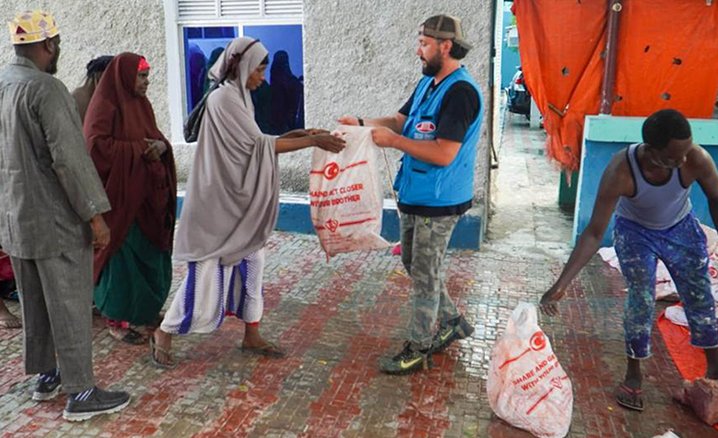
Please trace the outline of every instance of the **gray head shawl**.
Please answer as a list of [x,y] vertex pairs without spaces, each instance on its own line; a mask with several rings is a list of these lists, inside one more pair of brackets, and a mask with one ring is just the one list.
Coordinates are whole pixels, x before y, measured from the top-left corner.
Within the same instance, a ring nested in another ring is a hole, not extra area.
[[257,40],[245,37],[233,39],[211,68],[208,75],[211,80],[216,82],[227,76],[227,70],[231,59],[235,56],[241,56],[239,67],[239,77],[234,79],[239,87],[243,102],[248,109],[254,112],[254,107],[251,98],[250,90],[247,89],[245,85],[248,77],[261,63],[268,54],[267,49]]
[[227,81],[208,97],[206,111],[201,124],[194,160],[187,187],[187,192],[176,233],[175,258],[182,261],[200,261],[219,258],[221,263],[226,266],[237,264],[245,257],[263,247],[276,223],[278,209],[279,181],[275,148],[276,137],[263,134],[255,122],[250,90],[246,88],[246,80],[267,55],[267,51],[260,43],[248,38],[234,39],[209,72],[210,79],[218,80],[224,77],[230,60],[234,55],[242,54],[238,67],[239,77]]

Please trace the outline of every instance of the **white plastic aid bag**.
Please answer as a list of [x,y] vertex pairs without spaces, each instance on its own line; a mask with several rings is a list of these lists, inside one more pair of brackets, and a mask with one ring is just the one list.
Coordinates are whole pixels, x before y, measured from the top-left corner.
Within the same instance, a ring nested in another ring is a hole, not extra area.
[[376,148],[371,136],[371,128],[348,126],[340,126],[337,130],[346,141],[345,149],[337,154],[314,148],[309,186],[311,218],[322,247],[328,257],[345,252],[386,248],[391,245],[380,236],[382,220],[383,200],[380,189]]
[[538,325],[536,306],[528,303],[520,303],[512,312],[505,331],[497,341],[492,350],[487,381],[487,391],[489,403],[496,415],[515,427],[526,430],[538,437],[557,438],[567,436],[571,422],[573,405],[573,395],[571,382],[559,363],[553,351],[549,340]]

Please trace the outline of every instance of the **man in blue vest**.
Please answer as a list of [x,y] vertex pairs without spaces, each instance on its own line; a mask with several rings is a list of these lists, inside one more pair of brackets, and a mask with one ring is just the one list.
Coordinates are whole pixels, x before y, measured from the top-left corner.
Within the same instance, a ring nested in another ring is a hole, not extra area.
[[446,290],[444,275],[444,258],[451,234],[459,219],[472,205],[474,165],[483,110],[481,94],[477,84],[460,62],[472,47],[463,38],[460,19],[445,15],[429,17],[420,27],[417,54],[421,59],[423,76],[411,97],[395,115],[380,118],[364,119],[346,115],[339,119],[339,123],[374,127],[371,135],[378,146],[398,149],[403,152],[402,164],[395,181],[401,218],[401,239],[402,261],[413,282],[413,306],[408,339],[397,355],[379,360],[380,369],[387,374],[407,374],[429,367],[432,353],[443,350],[456,340],[465,338],[473,333],[474,329],[459,312]]

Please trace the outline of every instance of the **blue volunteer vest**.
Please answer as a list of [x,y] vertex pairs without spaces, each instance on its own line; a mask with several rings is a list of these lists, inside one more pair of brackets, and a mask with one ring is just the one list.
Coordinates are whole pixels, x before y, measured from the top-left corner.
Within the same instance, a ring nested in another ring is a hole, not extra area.
[[473,197],[474,166],[483,112],[483,100],[479,88],[464,66],[462,66],[441,81],[428,98],[424,98],[434,78],[426,76],[422,78],[416,89],[410,111],[402,131],[402,135],[413,140],[436,140],[436,127],[443,98],[452,85],[459,81],[467,81],[478,93],[480,109],[477,117],[469,126],[456,157],[449,166],[439,166],[422,161],[406,154],[401,158],[402,163],[396,177],[394,187],[398,194],[398,199],[401,204],[431,207],[442,207],[458,205],[470,201]]

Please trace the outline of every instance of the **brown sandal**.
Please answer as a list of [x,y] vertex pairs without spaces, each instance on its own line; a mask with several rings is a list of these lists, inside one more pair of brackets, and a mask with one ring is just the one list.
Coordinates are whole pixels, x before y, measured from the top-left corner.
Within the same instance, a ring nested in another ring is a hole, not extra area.
[[[174,369],[177,365],[172,356],[171,352],[161,347],[157,346],[154,339],[154,335],[149,337],[150,355],[153,365],[158,368],[165,369]],[[157,358],[156,354],[157,352],[161,353],[169,358],[169,362],[167,363],[160,362]]]
[[130,328],[125,329],[116,327],[109,327],[109,332],[112,337],[118,340],[126,343],[132,345],[140,345],[144,344],[145,340],[144,336],[140,333],[134,329]]
[[274,358],[282,358],[286,356],[286,352],[274,343],[267,341],[264,345],[256,347],[248,347],[243,345],[240,347],[240,351]]
[[625,408],[632,410],[639,411],[639,412],[644,410],[644,406],[642,396],[642,390],[639,388],[632,388],[623,383],[619,387],[616,396],[616,400],[619,405]]

